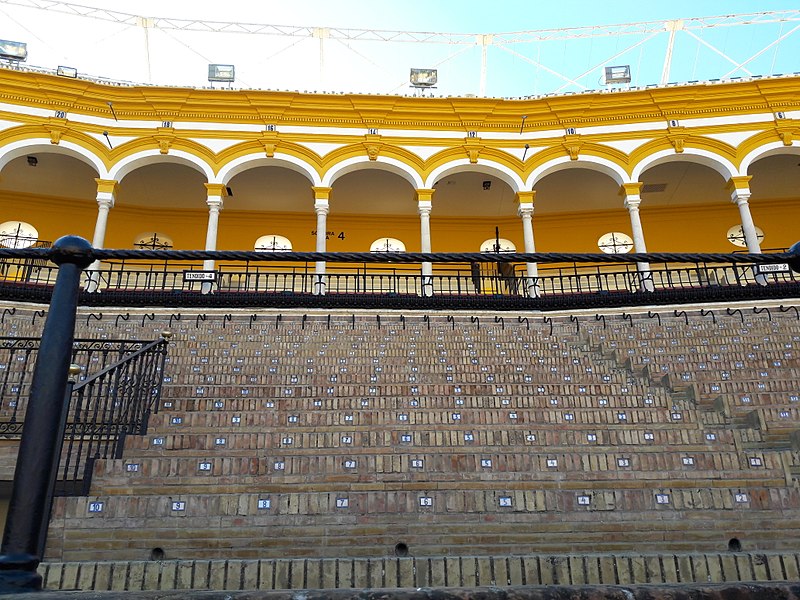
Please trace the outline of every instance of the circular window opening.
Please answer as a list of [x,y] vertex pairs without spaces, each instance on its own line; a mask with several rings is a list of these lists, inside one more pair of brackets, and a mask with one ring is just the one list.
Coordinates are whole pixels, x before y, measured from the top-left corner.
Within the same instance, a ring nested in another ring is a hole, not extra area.
[[388,237],[384,237],[376,240],[370,245],[370,252],[406,252],[406,245],[401,241],[397,239]]
[[742,549],[742,544],[738,538],[731,538],[728,542],[728,551],[733,552],[740,552]]
[[625,233],[617,232],[610,232],[603,235],[599,238],[597,243],[598,247],[603,253],[610,254],[615,254],[628,253],[634,246],[632,238]]
[[161,561],[165,559],[165,552],[161,547],[156,547],[150,550],[150,560],[155,561]]
[[394,550],[395,555],[399,557],[405,557],[409,555],[409,549],[406,543],[400,542],[395,545]]
[[134,241],[134,247],[138,249],[155,250],[167,250],[173,248],[173,241],[170,237],[163,233],[155,232],[147,232],[136,237]]
[[487,252],[502,253],[512,253],[516,252],[516,247],[514,243],[507,239],[501,238],[493,238],[484,241],[480,247],[480,252],[489,253]]
[[[727,230],[726,236],[729,242],[735,246],[743,248],[747,247],[746,239],[744,233],[742,225],[736,225]],[[764,238],[764,232],[759,227],[755,227],[757,238],[760,245]]]
[[3,247],[16,249],[27,248],[33,246],[37,243],[39,234],[35,227],[25,222],[19,221],[8,221],[0,224],[0,243]]
[[288,238],[275,234],[270,234],[259,237],[255,242],[254,249],[257,252],[288,252],[292,251],[292,243]]

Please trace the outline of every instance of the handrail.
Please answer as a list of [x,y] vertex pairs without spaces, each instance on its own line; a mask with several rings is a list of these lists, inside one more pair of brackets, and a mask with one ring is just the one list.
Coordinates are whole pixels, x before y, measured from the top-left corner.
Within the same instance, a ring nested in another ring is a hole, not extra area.
[[160,344],[164,344],[165,340],[163,338],[153,341],[133,353],[106,367],[76,384],[73,388],[73,393],[92,383],[125,363],[129,362],[149,350]]
[[[160,339],[152,341],[88,339],[74,340],[71,360],[85,372],[98,360],[100,369],[79,382],[70,383],[67,390],[68,411],[56,490],[57,495],[87,494],[90,486],[94,461],[100,458],[121,458],[126,435],[146,433],[150,414],[158,411],[169,334],[165,333]],[[0,385],[0,434],[20,435],[24,427],[24,416],[28,409],[26,391],[31,385],[32,368],[41,338],[14,338],[0,338],[0,349],[7,364]]]

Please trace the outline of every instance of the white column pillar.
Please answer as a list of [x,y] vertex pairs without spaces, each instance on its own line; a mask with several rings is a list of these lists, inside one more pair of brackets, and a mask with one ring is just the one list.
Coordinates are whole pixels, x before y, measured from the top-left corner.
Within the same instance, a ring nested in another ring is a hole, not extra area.
[[[219,221],[219,214],[223,207],[224,201],[224,197],[227,195],[226,186],[222,184],[212,184],[206,183],[205,186],[207,190],[207,204],[209,208],[209,212],[205,246],[205,251],[213,251],[217,249],[217,241]],[[212,272],[215,268],[215,260],[208,259],[203,261],[203,270]],[[201,289],[203,293],[209,293],[212,289],[212,285],[204,282]]]
[[[640,182],[632,182],[621,185],[620,194],[624,196],[624,206],[628,209],[634,245],[634,252],[639,253],[646,253],[647,251],[639,210],[639,206],[641,202],[640,193],[643,184]],[[640,289],[644,291],[654,291],[654,284],[652,278],[650,263],[637,263],[637,268],[641,279]]]
[[[94,234],[92,240],[92,246],[97,249],[103,248],[107,227],[109,212],[114,205],[118,183],[116,180],[105,180],[96,178],[97,188],[97,193],[96,200],[98,204],[98,213],[95,226]],[[99,276],[97,272],[100,268],[100,261],[94,261],[87,269],[87,278],[85,288],[87,292],[97,292],[99,285]]]
[[[749,206],[749,200],[751,193],[749,186],[749,181],[753,178],[750,176],[734,176],[728,182],[726,188],[731,194],[731,201],[738,206],[741,221],[742,231],[745,238],[745,242],[749,253],[760,254],[761,250],[756,229]],[[753,270],[756,282],[761,285],[767,285],[766,276],[757,274],[757,267],[753,266]]]
[[[330,193],[332,188],[328,187],[313,187],[314,197],[315,202],[314,207],[317,219],[316,238],[316,244],[315,248],[316,252],[326,252],[327,230],[327,215],[329,212],[329,201]],[[312,291],[316,295],[324,295],[326,292],[327,278],[325,277],[326,269],[326,264],[323,260],[315,263],[315,274]]]
[[[532,224],[532,217],[534,210],[535,191],[523,191],[516,194],[518,203],[518,214],[522,220],[524,249],[524,253],[535,253],[535,248],[534,236]],[[535,263],[526,263],[526,274],[525,291],[529,297],[538,297],[540,294],[540,287],[538,279],[538,265]]]
[[731,195],[731,201],[738,206],[740,215],[743,233],[744,234],[748,252],[757,254],[761,253],[760,243],[759,243],[755,226],[749,207],[749,199],[751,195],[749,187],[750,176],[737,176],[731,178],[726,186]]
[[[430,215],[432,208],[432,197],[435,190],[431,189],[417,189],[416,194],[418,202],[418,212],[420,216],[420,226],[421,238],[420,251],[423,253],[431,253],[431,242]],[[422,294],[430,297],[433,293],[432,263],[428,262],[423,262],[421,266],[422,280]]]

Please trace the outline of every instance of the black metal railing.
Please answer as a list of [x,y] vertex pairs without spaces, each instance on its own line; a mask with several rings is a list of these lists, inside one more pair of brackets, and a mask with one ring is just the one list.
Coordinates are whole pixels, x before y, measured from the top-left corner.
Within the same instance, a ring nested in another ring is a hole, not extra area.
[[[743,299],[788,296],[800,294],[800,276],[786,267],[787,253],[742,255],[726,254],[604,256],[566,254],[510,255],[479,254],[393,255],[286,253],[263,260],[265,253],[180,251],[133,251],[97,250],[106,260],[84,274],[84,290],[79,301],[86,305],[108,305],[122,302],[129,305],[382,307],[515,308],[558,308],[701,301],[705,299]],[[44,300],[55,279],[56,267],[44,266],[25,280],[0,280],[0,299]],[[223,256],[214,269],[206,272],[197,256]],[[422,275],[420,264],[411,261],[422,257],[433,262],[432,275]],[[324,274],[315,273],[315,256],[327,257]],[[534,276],[529,268],[529,256],[541,261]],[[180,259],[151,262],[156,255]],[[645,257],[638,265],[630,258]],[[764,267],[782,267],[767,273]],[[231,256],[244,258],[230,262]]]
[[[126,436],[146,434],[149,415],[158,409],[167,345],[166,339],[153,341],[99,340],[75,340],[72,352],[72,362],[80,366],[82,375],[68,390],[68,413],[64,443],[62,449],[56,493],[62,495],[87,494],[95,461],[102,458],[121,458]],[[0,387],[0,434],[14,436],[22,434],[26,406],[38,345],[38,338],[0,338],[0,372],[2,376]]]
[[[0,337],[0,434],[17,434],[21,429],[35,361],[39,346],[39,338],[27,337]],[[118,340],[76,339],[72,345],[71,363],[80,365],[83,379],[89,373],[104,369],[108,365],[118,362],[147,345],[149,341],[127,340]]]

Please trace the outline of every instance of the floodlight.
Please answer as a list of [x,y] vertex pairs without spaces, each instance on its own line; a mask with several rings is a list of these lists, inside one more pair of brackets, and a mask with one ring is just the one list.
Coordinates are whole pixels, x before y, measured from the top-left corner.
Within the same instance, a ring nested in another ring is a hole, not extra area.
[[77,78],[77,69],[75,68],[64,66],[58,66],[57,71],[57,75],[70,78]]
[[235,79],[235,69],[234,65],[218,64],[210,64],[208,68],[208,82],[233,82]]
[[438,71],[435,69],[420,69],[412,68],[410,71],[410,82],[413,88],[428,88],[432,87],[437,83],[438,77]]
[[618,83],[630,83],[632,79],[629,65],[622,65],[618,66],[609,66],[605,67],[605,73],[604,77],[606,85]]
[[25,61],[27,58],[27,47],[26,43],[4,40],[0,40],[0,59],[3,59],[15,61]]

